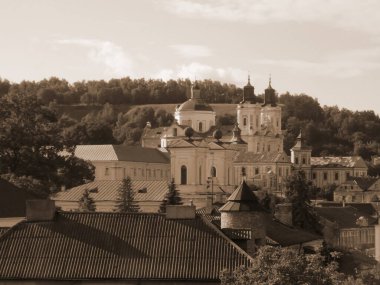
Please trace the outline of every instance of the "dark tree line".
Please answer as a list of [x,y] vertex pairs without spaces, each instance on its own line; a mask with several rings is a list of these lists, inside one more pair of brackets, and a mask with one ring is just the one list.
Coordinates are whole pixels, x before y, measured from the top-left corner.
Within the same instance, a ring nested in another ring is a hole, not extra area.
[[[72,84],[63,79],[52,77],[49,79],[45,79],[38,82],[32,81],[23,81],[19,83],[11,83],[7,80],[0,79],[0,96],[9,93],[14,93],[29,96],[36,96],[46,105],[52,102],[65,105],[83,104],[90,105],[104,105],[105,103],[116,104],[129,104],[133,105],[175,103],[182,103],[189,97],[189,87],[191,83],[189,79],[170,80],[166,81],[151,79],[132,79],[128,77],[106,81],[102,80],[92,81],[79,81]],[[198,82],[205,100],[214,103],[229,103],[239,101],[241,94],[241,89],[232,84],[223,84],[218,81],[206,80]]]

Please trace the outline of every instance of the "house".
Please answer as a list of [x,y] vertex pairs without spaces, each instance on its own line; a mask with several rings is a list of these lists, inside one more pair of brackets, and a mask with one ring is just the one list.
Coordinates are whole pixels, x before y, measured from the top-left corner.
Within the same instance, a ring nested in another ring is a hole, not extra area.
[[380,179],[375,177],[349,177],[348,179],[337,187],[334,192],[334,201],[341,202],[344,200],[346,202],[351,202],[368,203],[372,202],[375,204],[380,202]]
[[137,284],[145,285],[164,284],[220,284],[219,275],[221,270],[250,265],[252,258],[204,218],[195,214],[195,206],[168,206],[166,214],[128,213],[101,213],[55,212],[53,201],[38,202],[32,201],[28,206],[30,210],[27,220],[10,229],[0,237],[0,281],[1,285],[14,284]]
[[86,161],[90,161],[95,167],[95,180],[120,180],[128,176],[132,179],[137,180],[144,180],[155,181],[157,180],[170,181],[170,160],[168,154],[161,151],[155,148],[146,148],[138,146],[112,145],[77,145],[75,149],[75,156]]
[[[90,198],[92,198],[96,207],[96,211],[103,212],[111,212],[116,210],[116,208],[119,192],[123,185],[123,180],[95,180],[95,181],[66,190],[51,195],[51,199],[54,200],[57,206],[64,211],[77,211],[80,207],[80,200],[83,196],[84,192],[88,190]],[[160,205],[163,201],[168,190],[168,183],[165,181],[132,180],[131,182],[134,195],[134,201],[139,205],[141,212],[158,212]]]
[[325,241],[330,245],[334,247],[346,249],[367,249],[375,247],[375,232],[374,225],[377,224],[377,219],[351,206],[344,207],[315,207],[314,209],[323,227],[323,233]]

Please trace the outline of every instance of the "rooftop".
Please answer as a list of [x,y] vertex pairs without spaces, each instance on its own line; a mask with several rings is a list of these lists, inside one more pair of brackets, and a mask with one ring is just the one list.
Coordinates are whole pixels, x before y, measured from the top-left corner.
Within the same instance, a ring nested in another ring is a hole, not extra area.
[[234,161],[234,162],[239,163],[251,162],[252,163],[270,163],[281,162],[290,163],[289,158],[286,154],[285,152],[269,152],[261,153],[247,152],[241,151],[243,152],[239,152]]
[[124,161],[137,162],[158,163],[162,163],[169,164],[170,160],[166,154],[164,154],[155,148],[146,148],[138,146],[112,145],[77,145],[75,151],[75,156],[76,156],[84,160],[95,161]]
[[348,168],[356,167],[360,167],[367,168],[367,167],[363,159],[359,156],[351,156],[347,157],[311,157],[311,165],[314,167],[350,167]]
[[53,221],[43,222],[23,222],[10,229],[0,237],[0,279],[45,280],[113,280],[185,280],[189,281],[218,280],[221,269],[228,268],[232,269],[242,265],[248,266],[251,258],[246,254],[211,224],[199,216],[194,219],[182,220],[169,220],[162,214],[102,213],[85,213],[59,212]]
[[[123,182],[122,180],[101,180],[99,181],[95,181],[72,188],[65,191],[58,192],[52,196],[52,200],[67,201],[79,201],[82,197],[85,190],[89,190],[90,196],[95,201],[117,201],[118,191],[122,186]],[[132,180],[132,189],[134,192],[134,201],[163,201],[168,189],[168,183],[165,181],[152,181]]]

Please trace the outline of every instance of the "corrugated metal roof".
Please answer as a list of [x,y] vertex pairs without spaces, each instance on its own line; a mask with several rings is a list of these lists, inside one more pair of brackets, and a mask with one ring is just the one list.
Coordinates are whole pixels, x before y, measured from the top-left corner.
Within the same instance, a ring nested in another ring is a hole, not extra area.
[[315,167],[322,167],[320,166],[327,167],[327,166],[334,167],[366,167],[366,166],[363,160],[360,156],[351,156],[347,157],[311,157],[310,161],[312,166]]
[[11,229],[0,238],[0,279],[8,279],[29,280],[33,279],[46,280],[80,280],[89,279],[108,280],[112,279],[131,280],[141,279],[148,280],[185,280],[189,281],[204,280],[218,280],[220,271],[226,268],[233,269],[242,265],[249,266],[251,258],[210,224],[198,216],[194,219],[186,220],[167,220],[163,214],[101,213],[74,213],[62,212],[57,214],[54,221],[48,222],[21,223]]
[[[82,197],[85,190],[88,189],[90,193],[90,197],[95,201],[116,201],[118,196],[118,191],[122,186],[122,180],[98,180],[100,181],[95,181],[72,188],[68,190],[59,192],[54,195],[50,198],[54,200],[65,201],[79,201]],[[132,180],[132,189],[136,195],[134,197],[135,201],[163,201],[164,197],[168,190],[168,186],[167,182],[163,181],[158,181]],[[145,189],[147,191],[138,191]]]
[[162,163],[169,164],[170,160],[167,155],[154,148],[146,148],[138,146],[112,145],[77,145],[75,151],[75,156],[76,156],[84,160],[95,161],[126,161],[137,162],[158,163]]

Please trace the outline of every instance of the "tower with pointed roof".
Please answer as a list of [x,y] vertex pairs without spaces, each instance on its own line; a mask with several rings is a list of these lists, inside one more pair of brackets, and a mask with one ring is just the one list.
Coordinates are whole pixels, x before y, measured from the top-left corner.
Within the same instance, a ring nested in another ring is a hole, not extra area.
[[180,105],[176,108],[174,116],[176,120],[179,125],[183,125],[191,127],[197,132],[203,133],[208,131],[212,126],[215,126],[215,119],[216,115],[214,111],[211,106],[204,101],[201,97],[201,91],[197,81],[191,87],[191,95],[190,99]]
[[228,199],[227,203],[222,206],[219,210],[221,213],[221,228],[224,230],[247,230],[251,232],[251,236],[250,241],[247,245],[247,252],[254,252],[258,246],[265,245],[266,241],[266,231],[263,216],[265,211],[261,206],[257,197],[244,180],[240,184]]
[[300,132],[296,139],[296,143],[291,149],[291,161],[295,168],[301,169],[304,170],[307,178],[310,179],[311,171],[311,156],[312,148],[306,144],[303,136],[302,135],[302,131],[300,131]]
[[246,85],[243,89],[243,100],[238,104],[237,109],[237,121],[243,137],[246,136],[252,135],[259,130],[260,126],[260,118],[261,106],[258,102],[258,98],[256,96],[254,92],[254,86],[252,86],[250,80],[250,76],[248,76],[248,81]]

